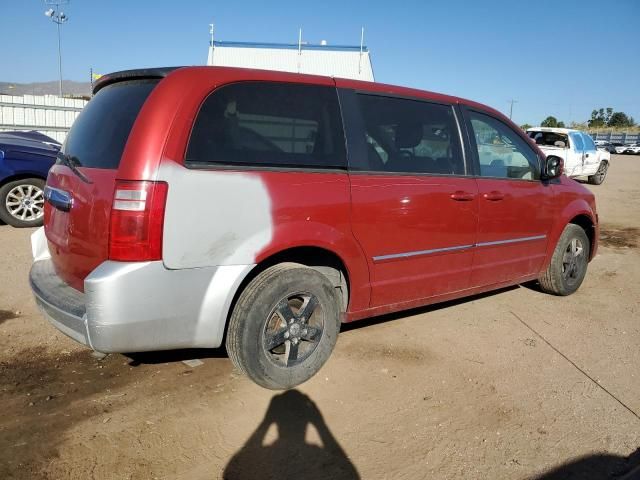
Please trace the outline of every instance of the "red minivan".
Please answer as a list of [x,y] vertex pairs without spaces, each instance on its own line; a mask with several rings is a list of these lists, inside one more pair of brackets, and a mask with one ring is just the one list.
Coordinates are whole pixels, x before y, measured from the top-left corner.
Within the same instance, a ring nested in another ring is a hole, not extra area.
[[544,291],[564,296],[578,289],[597,248],[598,224],[593,194],[562,174],[562,160],[544,156],[519,128],[494,109],[459,98],[375,83],[266,71],[213,67],[186,67],[124,71],[105,76],[95,85],[94,96],[73,125],[45,187],[45,226],[32,235],[34,262],[29,277],[37,303],[50,322],[72,338],[99,352],[133,352],[191,347],[220,347],[224,338],[231,361],[259,385],[274,389],[290,388],[312,377],[326,361],[336,342],[341,323],[438,302],[537,279]]

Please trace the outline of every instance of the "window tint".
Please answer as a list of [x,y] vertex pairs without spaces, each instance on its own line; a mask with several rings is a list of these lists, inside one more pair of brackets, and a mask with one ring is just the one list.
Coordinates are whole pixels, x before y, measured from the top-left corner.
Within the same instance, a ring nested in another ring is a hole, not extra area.
[[596,147],[594,142],[591,136],[588,135],[583,133],[582,135],[584,143],[585,149],[586,150],[596,150]]
[[365,139],[367,146],[368,167],[362,168],[373,171],[444,174],[464,174],[464,164],[462,156],[457,125],[452,107],[419,101],[362,94],[358,94],[359,102],[365,126]]
[[539,179],[539,161],[536,153],[522,137],[505,124],[494,118],[477,112],[469,111],[470,117],[478,152],[481,176],[490,177],[532,180]]
[[571,132],[570,137],[572,141],[574,149],[575,150],[580,152],[584,150],[584,145],[582,137],[583,136],[579,133],[575,132]]
[[92,98],[75,121],[67,137],[62,150],[78,166],[107,169],[117,169],[132,127],[142,106],[159,80],[118,82],[103,88]]
[[263,82],[244,82],[225,86],[212,93],[205,101],[195,121],[186,156],[186,161],[192,163],[328,168],[346,168],[346,160],[343,131],[335,88],[319,86]]

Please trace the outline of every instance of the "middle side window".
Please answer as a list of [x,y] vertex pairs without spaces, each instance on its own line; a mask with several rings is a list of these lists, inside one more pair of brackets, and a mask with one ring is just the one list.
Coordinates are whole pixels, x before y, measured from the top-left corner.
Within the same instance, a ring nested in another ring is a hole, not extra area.
[[364,121],[368,171],[462,175],[465,171],[457,124],[453,110],[451,106],[412,100],[364,94],[358,94],[360,108]]

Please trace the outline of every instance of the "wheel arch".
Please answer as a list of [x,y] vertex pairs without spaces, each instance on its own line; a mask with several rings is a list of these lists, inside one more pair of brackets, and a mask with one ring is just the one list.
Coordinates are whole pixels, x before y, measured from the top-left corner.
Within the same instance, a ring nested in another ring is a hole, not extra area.
[[258,262],[245,276],[235,290],[230,304],[226,314],[223,337],[223,342],[226,337],[230,319],[239,297],[252,280],[265,270],[274,265],[285,262],[298,263],[315,269],[327,277],[335,288],[340,290],[342,302],[340,310],[344,313],[348,309],[350,294],[350,279],[348,270],[344,261],[339,255],[332,251],[321,247],[308,245],[287,248],[272,254]]
[[589,240],[590,248],[589,257],[590,261],[593,258],[595,251],[594,247],[596,238],[596,232],[595,223],[589,215],[585,213],[581,213],[573,217],[567,224],[574,224],[580,226],[585,232]]
[[285,262],[298,263],[314,269],[325,275],[339,292],[342,303],[341,310],[346,311],[349,303],[350,287],[350,274],[345,262],[337,253],[322,247],[309,245],[286,248],[263,258],[245,277],[235,293],[230,310],[232,311],[237,298],[247,285],[261,272],[274,265]]
[[44,178],[40,173],[34,172],[21,172],[19,173],[15,173],[11,175],[5,177],[0,180],[0,187],[4,185],[13,181],[34,178],[42,180],[46,182],[46,175]]
[[597,249],[598,239],[598,225],[595,213],[585,198],[576,198],[565,206],[557,216],[549,235],[549,241],[547,245],[546,258],[542,266],[542,271],[546,270],[551,261],[552,256],[561,235],[568,224],[574,224],[579,226],[584,229],[591,244],[589,261],[594,258]]

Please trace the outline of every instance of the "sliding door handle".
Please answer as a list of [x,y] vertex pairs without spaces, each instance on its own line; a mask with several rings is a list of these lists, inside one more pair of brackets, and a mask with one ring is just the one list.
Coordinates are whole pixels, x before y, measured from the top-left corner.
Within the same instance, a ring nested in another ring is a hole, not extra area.
[[486,200],[493,201],[498,201],[503,200],[505,196],[503,192],[497,191],[493,191],[485,193],[484,192],[483,196]]

